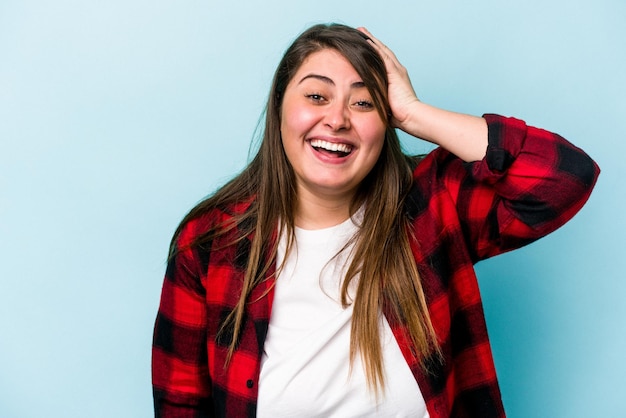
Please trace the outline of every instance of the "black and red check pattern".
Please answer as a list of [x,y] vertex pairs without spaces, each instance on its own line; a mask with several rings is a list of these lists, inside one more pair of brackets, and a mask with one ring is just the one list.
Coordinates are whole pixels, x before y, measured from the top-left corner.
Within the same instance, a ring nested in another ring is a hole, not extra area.
[[[481,260],[525,245],[553,231],[574,216],[588,198],[599,174],[599,168],[586,154],[556,134],[528,126],[523,121],[485,114],[489,127],[489,144],[486,157],[481,161],[467,164],[443,149],[435,149],[417,167],[414,173],[415,183],[406,207],[417,237],[412,246],[423,283],[430,314],[443,350],[444,362],[426,359],[430,372],[426,373],[412,354],[401,324],[391,322],[392,329],[423,394],[431,417],[503,417],[504,413],[473,264]],[[168,264],[154,333],[153,356],[153,384],[156,415],[160,417],[255,417],[260,363],[272,305],[272,292],[262,296],[272,284],[269,280],[259,285],[251,296],[240,341],[229,366],[224,367],[228,345],[228,335],[216,340],[217,329],[235,305],[240,291],[250,241],[234,246],[223,246],[234,237],[230,234],[206,245],[182,251]],[[213,226],[246,209],[246,204],[200,217],[186,224],[177,242],[181,249]]]

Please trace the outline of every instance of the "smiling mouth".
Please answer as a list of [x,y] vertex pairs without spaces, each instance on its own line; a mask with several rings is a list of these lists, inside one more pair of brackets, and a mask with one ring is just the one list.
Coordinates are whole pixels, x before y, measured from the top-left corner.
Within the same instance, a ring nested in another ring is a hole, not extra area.
[[322,153],[336,157],[345,157],[349,155],[352,151],[354,147],[351,145],[343,143],[334,143],[323,140],[318,139],[314,139],[310,141],[310,145],[317,151]]

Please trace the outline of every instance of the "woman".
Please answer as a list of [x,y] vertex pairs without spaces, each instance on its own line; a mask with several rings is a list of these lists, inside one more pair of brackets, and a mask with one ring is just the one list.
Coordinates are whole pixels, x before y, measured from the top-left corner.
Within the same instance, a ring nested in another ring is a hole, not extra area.
[[[157,417],[246,416],[365,416],[504,417],[473,264],[482,259],[525,245],[553,231],[572,217],[586,201],[600,171],[592,159],[556,134],[528,126],[519,120],[492,115],[474,117],[441,110],[418,101],[406,71],[389,49],[364,29],[357,30],[341,25],[317,25],[302,33],[287,50],[276,71],[267,107],[263,139],[257,155],[242,173],[192,210],[184,219],[173,237],[155,330],[153,350],[153,386]],[[402,153],[395,128],[440,146],[423,159],[409,158]]]

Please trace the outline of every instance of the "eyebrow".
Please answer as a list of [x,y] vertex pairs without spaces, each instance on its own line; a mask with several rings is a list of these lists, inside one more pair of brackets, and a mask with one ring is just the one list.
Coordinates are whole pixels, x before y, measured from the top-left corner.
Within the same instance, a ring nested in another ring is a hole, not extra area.
[[[305,76],[300,80],[298,84],[300,84],[306,80],[310,78],[316,79],[333,86],[335,85],[334,81],[330,78],[326,76],[321,75],[312,73]],[[362,81],[358,81],[351,84],[351,88],[361,88],[365,87],[365,83]]]

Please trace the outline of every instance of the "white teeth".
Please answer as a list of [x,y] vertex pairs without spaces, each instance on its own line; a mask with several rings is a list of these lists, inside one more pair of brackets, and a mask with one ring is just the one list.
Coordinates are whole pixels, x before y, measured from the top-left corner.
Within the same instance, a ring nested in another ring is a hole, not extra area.
[[347,144],[339,143],[333,143],[319,139],[315,139],[310,142],[312,146],[318,148],[322,148],[329,151],[348,153],[352,150],[352,146]]

